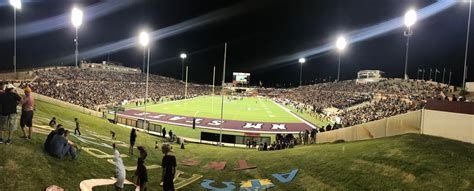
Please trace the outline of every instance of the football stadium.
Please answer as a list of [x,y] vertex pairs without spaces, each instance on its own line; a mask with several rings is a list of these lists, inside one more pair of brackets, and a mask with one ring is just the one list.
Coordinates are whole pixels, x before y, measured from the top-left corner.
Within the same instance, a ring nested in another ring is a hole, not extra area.
[[[109,190],[210,190],[214,191],[307,190],[474,190],[474,76],[468,69],[473,68],[472,42],[469,38],[472,1],[436,0],[391,1],[338,0],[266,1],[150,1],[146,0],[66,1],[56,2],[42,1],[11,0],[0,3],[0,64],[0,190],[90,191]],[[446,27],[439,31],[440,22]]]

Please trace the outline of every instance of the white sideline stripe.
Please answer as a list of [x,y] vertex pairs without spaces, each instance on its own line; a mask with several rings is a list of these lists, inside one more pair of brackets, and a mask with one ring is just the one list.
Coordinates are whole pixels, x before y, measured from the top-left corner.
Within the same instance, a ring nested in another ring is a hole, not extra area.
[[[150,105],[147,105],[147,108],[151,107],[155,107],[168,104],[171,103],[183,101],[186,101],[184,100],[176,100],[172,101],[168,101],[163,103],[154,104]],[[125,110],[133,109],[144,108],[144,106],[139,106],[137,107],[132,107]],[[187,99],[188,100],[190,100],[200,97],[200,96],[196,97]]]
[[318,128],[317,127],[303,119],[289,110],[290,109],[286,108],[283,106],[277,103],[272,100],[272,102],[281,108],[285,111],[289,113],[293,116],[295,117],[307,125],[314,129]]

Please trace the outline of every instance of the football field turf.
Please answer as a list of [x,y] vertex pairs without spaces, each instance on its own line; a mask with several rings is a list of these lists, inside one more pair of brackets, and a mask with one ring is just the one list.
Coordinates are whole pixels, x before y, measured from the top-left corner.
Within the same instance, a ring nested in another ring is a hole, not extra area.
[[[294,117],[291,113],[269,99],[250,97],[245,97],[241,100],[228,100],[226,96],[224,99],[224,114],[223,118],[226,120],[239,120],[259,122],[277,122],[296,123],[301,122],[298,118]],[[221,115],[221,96],[203,96],[185,100],[173,101],[152,105],[147,107],[147,111],[161,113],[187,116],[220,119]],[[144,110],[144,108],[140,106],[139,110]]]

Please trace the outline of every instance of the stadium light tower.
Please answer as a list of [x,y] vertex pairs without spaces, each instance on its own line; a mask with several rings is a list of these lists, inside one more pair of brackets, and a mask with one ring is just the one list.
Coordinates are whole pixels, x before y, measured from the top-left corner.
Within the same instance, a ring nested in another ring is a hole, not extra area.
[[404,32],[404,36],[407,37],[406,48],[405,64],[404,71],[404,79],[406,80],[410,79],[409,78],[407,74],[408,57],[409,47],[409,40],[413,33],[412,28],[413,25],[415,24],[417,15],[416,16],[416,11],[412,10],[410,10],[406,12],[404,19],[406,27],[407,27],[405,31]]
[[470,22],[471,18],[472,0],[469,0],[469,12],[468,16],[467,31],[466,43],[465,52],[464,66],[463,73],[463,83],[462,85],[464,90],[466,90],[466,86],[467,70],[467,58],[468,54],[469,40]]
[[338,66],[337,81],[341,80],[340,79],[340,72],[341,56],[342,52],[345,48],[347,44],[346,39],[342,36],[341,36],[337,39],[336,44],[336,46],[339,52],[338,57]]
[[83,17],[83,11],[75,7],[72,10],[71,20],[73,25],[75,28],[75,40],[74,38],[75,46],[75,66],[78,67],[78,30],[82,23]]
[[303,64],[307,61],[306,60],[305,58],[301,58],[299,59],[300,67],[300,84],[299,84],[301,87],[302,83],[302,68]]
[[14,50],[13,63],[15,76],[17,76],[16,69],[16,9],[21,10],[21,5],[22,7],[21,0],[10,0],[9,2],[12,7],[13,7],[14,15]]
[[[147,110],[148,92],[149,74],[149,69],[150,55],[149,36],[147,32],[144,31],[140,33],[139,37],[139,41],[141,45],[142,45],[144,49],[148,49],[147,50],[144,54],[147,52],[147,59],[146,78],[145,99],[144,102],[144,113],[145,111],[144,120],[144,124],[143,128],[148,130],[149,131],[147,123]],[[145,59],[145,56],[144,57]]]
[[183,82],[184,78],[184,62],[187,57],[188,56],[184,53],[182,53],[181,52],[180,57],[182,60],[182,65],[181,70],[182,76],[181,74],[182,80]]

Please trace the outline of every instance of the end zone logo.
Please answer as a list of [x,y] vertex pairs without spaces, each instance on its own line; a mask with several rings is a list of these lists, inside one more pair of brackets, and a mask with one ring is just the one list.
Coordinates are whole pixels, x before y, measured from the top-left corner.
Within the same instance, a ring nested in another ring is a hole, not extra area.
[[119,113],[116,115],[128,118],[140,119],[144,119],[146,114],[147,121],[158,122],[176,125],[186,126],[191,127],[194,119],[197,128],[212,129],[216,130],[220,128],[222,124],[222,128],[229,131],[245,132],[266,133],[296,133],[303,130],[311,130],[312,127],[304,123],[283,123],[261,122],[254,122],[231,120],[223,120],[207,118],[195,118],[187,116],[183,116],[159,113],[151,112],[146,113],[139,110],[135,110],[131,109],[124,112]]

